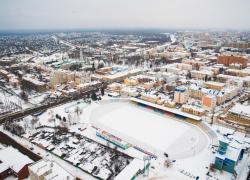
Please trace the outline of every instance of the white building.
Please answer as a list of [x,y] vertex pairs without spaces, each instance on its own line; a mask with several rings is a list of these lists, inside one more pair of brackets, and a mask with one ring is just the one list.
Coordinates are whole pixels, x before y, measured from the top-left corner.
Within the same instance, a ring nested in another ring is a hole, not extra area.
[[30,179],[33,180],[60,180],[76,180],[76,177],[75,177],[69,172],[62,167],[56,162],[43,159],[40,160],[28,166],[28,168],[30,175]]

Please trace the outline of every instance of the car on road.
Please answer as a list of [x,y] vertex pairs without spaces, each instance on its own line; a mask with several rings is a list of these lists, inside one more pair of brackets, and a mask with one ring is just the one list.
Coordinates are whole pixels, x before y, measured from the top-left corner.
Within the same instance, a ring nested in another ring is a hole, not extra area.
[[38,152],[37,154],[40,155],[42,154]]
[[28,148],[31,150],[34,150],[34,148],[32,147]]

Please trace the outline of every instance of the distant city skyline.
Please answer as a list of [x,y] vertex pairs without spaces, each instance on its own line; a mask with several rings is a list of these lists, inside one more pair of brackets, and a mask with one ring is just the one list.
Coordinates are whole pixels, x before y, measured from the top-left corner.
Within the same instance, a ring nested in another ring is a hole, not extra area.
[[250,12],[248,9],[250,5],[250,0],[242,0],[238,1],[232,0],[149,0],[128,0],[124,1],[110,0],[55,0],[51,1],[47,0],[40,1],[24,0],[9,0],[0,2],[0,30],[38,29],[117,29],[128,28],[177,29],[198,29],[221,30],[250,30]]

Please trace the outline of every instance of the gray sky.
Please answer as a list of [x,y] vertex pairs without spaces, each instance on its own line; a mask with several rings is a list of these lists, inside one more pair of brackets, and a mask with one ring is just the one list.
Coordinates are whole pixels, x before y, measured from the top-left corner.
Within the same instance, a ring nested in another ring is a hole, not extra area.
[[239,30],[250,29],[250,0],[0,0],[0,30],[17,29],[54,29],[97,28],[170,28],[174,29],[178,28],[193,29],[235,29]]

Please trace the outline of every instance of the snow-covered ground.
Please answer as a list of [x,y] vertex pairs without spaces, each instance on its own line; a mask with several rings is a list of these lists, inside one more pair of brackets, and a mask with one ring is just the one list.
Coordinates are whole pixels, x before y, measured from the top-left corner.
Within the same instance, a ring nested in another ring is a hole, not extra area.
[[[154,169],[150,167],[149,172],[149,177],[144,177],[140,175],[135,179],[139,180],[156,179],[163,180],[182,180],[191,179],[187,174],[191,174],[194,176],[199,176],[201,180],[206,180],[207,178],[206,174],[211,163],[214,163],[215,158],[210,145],[210,141],[206,135],[204,137],[205,139],[200,138],[205,134],[197,127],[171,118],[130,105],[122,104],[123,107],[119,107],[119,104],[114,104],[100,105],[95,102],[91,102],[91,105],[85,108],[79,116],[79,124],[70,126],[69,129],[105,145],[108,142],[96,136],[96,130],[91,127],[92,123],[92,114],[98,113],[99,108],[103,109],[100,117],[96,122],[99,120],[99,128],[104,127],[105,122],[107,127],[113,133],[112,128],[118,128],[118,137],[123,138],[122,135],[125,135],[127,141],[133,143],[132,141],[139,142],[138,138],[141,138],[141,141],[145,141],[139,132],[143,133],[144,128],[151,133],[151,136],[156,137],[157,134],[169,134],[165,141],[164,136],[157,137],[167,143],[163,145],[153,142],[158,148],[161,147],[166,148],[168,143],[171,149],[176,142],[181,148],[185,142],[182,131],[189,130],[194,131],[194,133],[200,133],[196,141],[195,148],[191,149],[183,154],[191,153],[186,157],[177,159],[170,155],[170,160],[176,160],[171,168],[167,168],[163,166],[164,158],[160,152],[156,152],[159,157],[157,160],[151,160],[151,166],[156,167]],[[46,156],[46,151],[34,145],[33,145],[35,153],[40,152],[42,157],[56,160],[59,163],[73,174],[84,179],[90,180],[95,178],[83,172],[66,162],[54,156]],[[246,166],[250,161],[245,153],[243,158],[238,164],[237,169],[239,180],[246,180],[247,169]],[[210,179],[228,180],[235,179],[232,174],[223,171],[222,175],[218,170],[214,173],[212,173]],[[145,154],[133,148],[129,148],[125,151],[118,147],[118,150],[136,158],[142,159]],[[54,114],[58,114],[67,118],[68,113],[65,112],[64,108],[75,102],[67,103],[67,104],[52,108]],[[48,114],[49,110],[39,117],[40,123],[46,125],[53,125],[53,122],[49,123],[47,119],[51,116]],[[9,132],[3,131],[20,143],[28,147],[32,146],[30,142],[16,136],[12,136]],[[126,128],[133,128],[137,127],[138,132],[132,135],[126,134]],[[163,121],[167,121],[171,126],[177,128],[176,131],[180,129],[180,132],[175,132],[169,133],[173,130]],[[151,150],[147,145],[152,142],[144,142],[142,147]],[[220,126],[214,125],[211,127],[215,133]],[[83,131],[79,131],[78,128],[83,125],[88,127]],[[235,136],[243,137],[245,135],[236,131]],[[201,148],[198,152],[198,147],[203,141],[206,147],[202,144]],[[192,147],[195,142],[192,141],[187,143]],[[152,138],[146,132],[145,138]],[[129,111],[125,113],[121,113],[121,109]],[[103,99],[109,99],[110,97],[104,95]],[[149,125],[155,130],[150,132]],[[175,135],[175,141],[172,140],[172,134]],[[76,113],[72,113],[72,117],[76,117]],[[131,113],[135,117],[129,119]],[[133,118],[140,116],[137,121]],[[61,121],[57,120],[56,124],[58,125]],[[215,134],[222,137],[222,135],[218,133]],[[128,105],[128,109],[123,109]],[[122,126],[127,127],[122,130]],[[180,170],[184,170],[181,174]],[[168,132],[163,132],[167,130],[170,131]],[[161,133],[157,131],[160,129]],[[189,136],[186,137],[190,140]],[[122,120],[116,120],[121,118]],[[33,132],[34,130],[28,130]],[[138,137],[134,137],[135,134]],[[200,142],[198,144],[198,138]],[[112,107],[110,110],[109,106]]]

